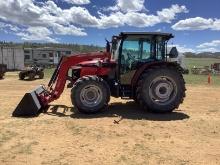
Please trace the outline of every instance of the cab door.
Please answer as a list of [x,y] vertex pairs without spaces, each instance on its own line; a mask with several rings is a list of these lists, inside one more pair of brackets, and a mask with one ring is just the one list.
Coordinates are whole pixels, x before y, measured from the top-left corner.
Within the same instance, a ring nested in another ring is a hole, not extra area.
[[124,40],[122,44],[120,57],[120,81],[122,85],[130,85],[131,83],[131,81],[137,69],[139,62],[144,61],[151,58],[152,46],[151,42],[150,41],[146,39],[128,38]]

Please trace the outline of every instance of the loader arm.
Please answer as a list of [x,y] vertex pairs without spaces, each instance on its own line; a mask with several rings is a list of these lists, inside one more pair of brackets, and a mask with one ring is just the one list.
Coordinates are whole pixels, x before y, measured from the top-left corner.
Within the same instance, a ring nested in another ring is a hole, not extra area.
[[66,57],[62,57],[50,80],[47,88],[41,85],[39,86],[35,89],[25,94],[24,96],[15,109],[12,114],[12,116],[16,117],[31,116],[37,116],[41,111],[43,109],[51,102],[59,98],[63,91],[66,83],[66,81],[68,78],[68,72],[71,67],[76,65],[82,62],[87,61],[98,59],[102,60],[107,59],[105,60],[110,60],[111,55],[107,52],[100,52],[98,53],[80,54],[72,56]]
[[59,98],[63,91],[67,80],[68,74],[69,69],[73,66],[85,61],[91,61],[89,60],[99,59],[103,60],[104,59],[109,59],[109,61],[111,56],[109,53],[105,52],[102,52],[98,53],[86,54],[82,54],[66,57],[62,57],[55,71],[54,72],[52,77],[48,85],[48,89],[47,92],[41,94],[40,96],[40,100],[41,102],[44,106],[53,101]]

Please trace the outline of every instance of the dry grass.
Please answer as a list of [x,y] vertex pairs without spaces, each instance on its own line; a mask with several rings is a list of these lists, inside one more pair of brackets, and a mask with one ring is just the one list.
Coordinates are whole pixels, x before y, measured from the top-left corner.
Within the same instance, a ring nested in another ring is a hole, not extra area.
[[[134,102],[112,98],[109,108],[104,113],[93,115],[88,115],[80,114],[72,107],[69,95],[70,90],[66,89],[61,98],[51,104],[47,114],[42,114],[36,118],[12,118],[11,114],[17,104],[25,93],[40,84],[46,83],[49,80],[38,80],[31,82],[17,80],[16,76],[11,75],[0,81],[0,164],[42,164],[46,165],[51,164],[55,165],[66,164],[142,164],[209,164],[220,164],[220,88],[211,86],[187,86],[187,96],[184,102],[179,109],[170,114],[153,114],[143,111]],[[115,124],[114,120],[118,120],[122,119],[119,124]]]

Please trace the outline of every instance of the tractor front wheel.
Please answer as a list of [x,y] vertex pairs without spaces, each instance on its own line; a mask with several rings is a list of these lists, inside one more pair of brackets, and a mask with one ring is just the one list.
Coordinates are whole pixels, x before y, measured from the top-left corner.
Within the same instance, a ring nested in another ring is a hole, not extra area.
[[181,73],[174,67],[170,67],[162,66],[160,67],[154,67],[150,69],[147,70],[142,76],[138,83],[138,86],[136,92],[137,99],[138,101],[143,107],[152,112],[159,112],[161,113],[166,112],[170,112],[177,108],[182,103],[185,96],[185,82]]
[[96,76],[85,76],[81,78],[80,78],[75,82],[73,87],[71,91],[71,99],[73,104],[80,112],[85,113],[94,113],[98,112],[102,110],[107,106],[110,99],[110,90],[108,85],[103,79]]

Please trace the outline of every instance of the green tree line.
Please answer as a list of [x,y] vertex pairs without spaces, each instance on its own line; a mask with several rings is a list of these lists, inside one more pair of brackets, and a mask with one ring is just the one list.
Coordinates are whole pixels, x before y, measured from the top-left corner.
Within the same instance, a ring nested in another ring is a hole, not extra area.
[[15,47],[32,48],[39,48],[43,47],[58,48],[66,48],[71,49],[76,52],[85,52],[83,53],[89,52],[98,51],[102,51],[106,48],[103,47],[91,44],[92,45],[84,45],[73,43],[68,44],[56,43],[33,43],[29,42],[19,43],[8,42],[0,41],[0,46],[9,47]]

